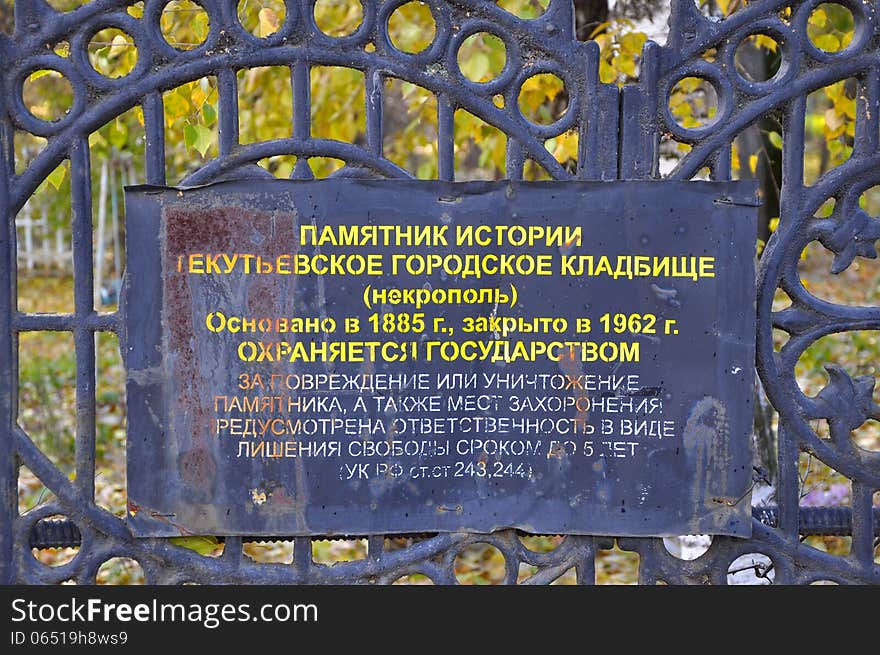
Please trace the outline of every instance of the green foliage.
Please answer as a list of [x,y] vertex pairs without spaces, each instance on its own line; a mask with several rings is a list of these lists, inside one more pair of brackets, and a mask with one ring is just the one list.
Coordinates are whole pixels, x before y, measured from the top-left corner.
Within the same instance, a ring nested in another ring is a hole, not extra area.
[[203,164],[217,155],[217,135],[218,99],[216,77],[206,77],[185,84],[163,95],[165,110],[166,134],[166,164],[169,170],[169,178],[174,181]]
[[480,32],[465,39],[458,51],[457,62],[462,74],[469,80],[479,83],[485,83],[497,78],[504,68],[506,63],[506,48],[503,41],[498,37],[488,32]]
[[210,23],[208,14],[194,0],[173,0],[164,6],[160,22],[160,31],[168,43],[179,50],[191,50],[205,41],[209,33]]
[[192,550],[202,555],[209,556],[213,554],[218,548],[219,542],[217,538],[212,536],[189,536],[187,537],[179,537],[171,538],[170,541],[174,545]]

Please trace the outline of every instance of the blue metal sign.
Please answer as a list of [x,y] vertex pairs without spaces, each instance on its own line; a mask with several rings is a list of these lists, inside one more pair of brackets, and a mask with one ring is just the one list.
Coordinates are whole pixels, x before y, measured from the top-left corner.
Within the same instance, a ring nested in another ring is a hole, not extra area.
[[706,533],[748,536],[751,532],[750,489],[755,310],[754,302],[755,194],[751,184],[694,182],[448,183],[340,179],[321,181],[240,181],[187,189],[137,187],[127,190],[128,259],[125,288],[129,418],[128,451],[129,523],[137,535],[343,535],[518,528],[531,532],[646,536]]

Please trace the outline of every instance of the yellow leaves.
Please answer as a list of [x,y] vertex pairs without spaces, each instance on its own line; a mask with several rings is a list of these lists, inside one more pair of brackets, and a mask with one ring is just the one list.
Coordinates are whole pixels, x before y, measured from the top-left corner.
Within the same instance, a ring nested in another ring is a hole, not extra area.
[[599,67],[599,78],[602,83],[609,84],[617,82],[618,78],[618,71],[608,62],[601,59]]
[[670,111],[678,124],[686,128],[695,128],[704,126],[711,123],[717,112],[717,103],[712,85],[706,80],[696,77],[688,77],[680,80],[674,85],[670,93],[668,104]]
[[647,35],[642,32],[628,32],[620,35],[619,42],[622,53],[638,57],[647,39]]
[[106,133],[106,137],[109,143],[119,150],[124,150],[128,142],[129,130],[125,122],[118,118],[109,123],[105,129]]
[[485,32],[479,32],[465,39],[458,51],[457,60],[460,70],[465,77],[473,82],[484,83],[492,80],[500,74],[506,63],[506,49],[503,41],[495,35]]
[[[311,69],[311,136],[353,143],[363,142],[365,134],[365,81],[363,72],[345,67],[316,66]],[[314,164],[310,163],[316,176],[322,177],[335,170],[335,160],[326,159]]]
[[824,88],[821,93],[811,94],[814,103],[821,102],[826,108],[816,107],[814,116],[819,117],[813,119],[813,125],[808,121],[812,133],[821,135],[825,142],[829,154],[828,163],[829,167],[836,167],[848,159],[852,150],[851,143],[855,133],[856,102],[853,96],[854,82],[850,80],[843,80]]
[[50,184],[57,190],[59,190],[67,174],[67,164],[62,164],[57,167],[47,176],[46,181]]
[[211,77],[199,79],[181,86],[164,94],[165,120],[168,131],[166,139],[169,143],[183,145],[182,151],[172,151],[169,164],[182,170],[188,168],[192,162],[190,151],[195,151],[204,159],[209,157],[209,153],[216,141],[217,106],[218,101],[216,79]]
[[760,258],[766,245],[765,240],[758,238],[756,241],[756,256]]
[[354,69],[339,67],[317,66],[311,69],[311,124],[313,136],[353,143],[362,138],[365,132],[365,81],[363,72]]
[[430,10],[427,5],[419,1],[412,1],[402,5],[393,12],[388,21],[388,35],[395,48],[408,53],[419,53],[428,47],[434,39],[436,31],[435,23]]
[[237,3],[237,17],[243,28],[251,34],[260,38],[266,38],[279,31],[284,23],[286,16],[286,7],[283,0],[245,0]]
[[693,109],[691,105],[688,101],[688,95],[682,91],[675,91],[670,95],[669,104],[672,115],[676,118],[678,123],[684,127],[688,128],[698,126],[699,123],[693,115]]
[[71,109],[73,97],[73,91],[68,79],[56,71],[48,69],[34,71],[25,81],[22,90],[22,99],[29,112],[37,118],[46,121],[60,120]]
[[456,178],[460,180],[479,179],[498,179],[504,176],[506,148],[506,137],[503,132],[465,110],[458,109],[454,115],[455,129],[454,140],[455,144]]
[[730,15],[731,9],[734,9],[736,4],[738,4],[736,0],[716,0],[717,6],[724,16]]
[[460,135],[465,135],[471,138],[477,144],[481,143],[484,137],[483,127],[488,125],[471,113],[464,110],[457,110],[455,113],[455,118],[456,138]]
[[210,95],[214,95],[216,98],[216,89],[212,85],[195,82],[190,84],[190,100],[193,107],[197,110],[201,108],[205,103]]
[[191,24],[196,43],[201,43],[207,39],[210,27],[208,14],[203,11],[196,11],[192,19],[192,23]]
[[749,169],[753,176],[756,174],[758,159],[759,154],[755,153],[749,156],[748,165]]
[[832,102],[832,106],[826,110],[824,115],[825,123],[824,133],[827,138],[835,138],[849,132],[851,122],[853,130],[850,135],[854,134],[856,113],[856,100],[847,93],[845,81],[841,81],[826,87],[823,92]]
[[480,82],[485,82],[490,81],[494,77],[491,73],[491,66],[489,58],[487,54],[483,52],[475,52],[462,67],[466,76],[473,81]]
[[811,93],[807,99],[807,114],[805,118],[807,137],[804,155],[804,180],[806,184],[813,184],[823,174],[847,161],[851,155],[855,130],[857,80],[850,78],[838,82]]
[[[778,229],[779,221],[779,216],[775,217],[771,217],[768,221],[768,229],[771,235]],[[765,241],[759,238],[757,241],[756,254],[759,258],[761,256],[766,245]],[[802,252],[801,259],[805,258],[804,257]]]
[[831,53],[840,52],[848,47],[854,35],[855,24],[851,11],[842,5],[835,3],[821,3],[810,15],[807,25],[807,36],[816,48]]
[[832,137],[840,135],[839,134],[838,130],[845,125],[845,115],[839,114],[835,107],[833,107],[826,110],[824,115],[825,121],[825,126]]
[[496,0],[499,7],[520,18],[529,20],[534,19],[540,16],[545,12],[550,0]]
[[89,61],[94,69],[104,76],[115,79],[129,74],[135,67],[138,55],[132,37],[126,33],[116,28],[105,28],[94,35],[89,43],[88,50]]
[[344,167],[345,162],[341,160],[329,157],[309,157],[308,163],[316,178],[325,178]]
[[647,40],[647,35],[642,32],[636,31],[633,22],[623,19],[603,23],[595,28],[590,38],[596,41],[600,48],[599,76],[601,82],[622,85],[636,77],[638,64],[643,46]]
[[776,53],[778,48],[778,44],[776,40],[771,37],[764,34],[755,34],[750,37],[755,46],[761,49]]
[[576,130],[570,130],[546,142],[545,146],[555,159],[561,163],[578,160],[578,156],[579,138]]
[[829,52],[836,52],[842,49],[840,40],[834,34],[821,34],[812,39],[815,46],[820,49]]
[[42,70],[38,70],[31,73],[27,79],[31,82],[35,81],[43,77],[51,75],[56,76],[60,76],[56,71],[44,69]]
[[205,158],[214,141],[214,131],[211,126],[216,123],[217,113],[216,107],[217,97],[216,86],[212,85],[204,79],[191,84],[190,97],[190,103],[194,111],[194,115],[190,117],[187,124],[184,128],[184,141],[187,147],[191,147],[199,152]]
[[610,41],[612,34],[610,30],[612,23],[607,21],[597,25],[590,34],[588,39],[594,40],[598,42],[606,39]]
[[808,132],[812,135],[823,135],[825,125],[823,113],[809,113],[805,118],[805,126]]
[[160,20],[160,29],[165,40],[172,46],[180,50],[191,50],[204,42],[208,35],[210,27],[209,17],[203,8],[191,0],[172,0],[163,9]]
[[828,150],[831,156],[832,165],[838,165],[849,159],[852,152],[852,147],[843,143],[838,140],[833,140],[828,143]]
[[168,93],[164,96],[165,117],[167,127],[171,127],[178,120],[189,113],[191,108],[188,98],[189,94],[184,87],[180,87],[176,90]]
[[634,58],[617,58],[619,59],[617,68],[619,72],[627,76],[632,77],[636,77],[636,62]]
[[676,86],[680,92],[686,95],[696,92],[699,88],[702,82],[701,78],[693,77],[686,77],[679,81]]
[[321,31],[331,37],[339,37],[348,35],[356,31],[363,19],[363,10],[359,0],[316,0],[314,7],[314,16],[316,24]]
[[238,72],[238,106],[240,137],[241,144],[290,137],[292,132],[292,88],[289,68],[285,66],[247,68]]
[[437,176],[437,98],[431,91],[417,85],[394,78],[385,81],[385,99],[386,115],[394,114],[397,119],[388,123],[384,132],[383,149],[384,156],[401,167],[415,174],[418,179],[429,179]]
[[112,58],[118,57],[127,52],[127,47],[131,45],[131,42],[124,36],[126,35],[120,33],[115,35],[112,40],[109,49],[109,56]]
[[564,88],[563,80],[552,74],[539,74],[528,78],[522,85],[519,97],[519,108],[527,118],[536,116],[543,105],[553,102],[556,97]]
[[296,162],[296,157],[291,155],[280,155],[259,160],[257,164],[277,177],[282,178],[289,178],[292,172]]
[[276,32],[280,29],[281,21],[277,13],[271,8],[264,7],[260,9],[258,13],[259,31],[259,36],[262,38],[268,37]]
[[484,123],[481,127],[480,131],[481,137],[481,146],[478,161],[479,168],[488,171],[495,171],[499,177],[504,176],[506,149],[506,135],[496,128]]
[[834,198],[830,198],[825,201],[815,213],[815,216],[821,218],[827,218],[831,216],[834,210],[836,204],[836,200]]
[[94,151],[100,147],[106,145],[107,141],[99,132],[93,132],[88,138],[89,148]]
[[217,538],[212,536],[188,536],[186,537],[172,537],[169,541],[174,545],[192,550],[204,556],[209,556],[217,549],[219,542]]

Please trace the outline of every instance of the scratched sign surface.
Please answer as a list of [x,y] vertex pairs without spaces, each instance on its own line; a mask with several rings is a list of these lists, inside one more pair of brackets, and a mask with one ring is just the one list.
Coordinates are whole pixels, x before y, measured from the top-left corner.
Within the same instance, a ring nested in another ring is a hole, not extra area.
[[341,179],[317,181],[237,181],[190,189],[137,187],[126,190],[128,249],[123,301],[128,305],[124,348],[128,379],[128,520],[136,535],[344,535],[518,528],[530,532],[644,536],[698,533],[748,535],[755,319],[753,269],[756,210],[754,187],[737,183],[448,183]]

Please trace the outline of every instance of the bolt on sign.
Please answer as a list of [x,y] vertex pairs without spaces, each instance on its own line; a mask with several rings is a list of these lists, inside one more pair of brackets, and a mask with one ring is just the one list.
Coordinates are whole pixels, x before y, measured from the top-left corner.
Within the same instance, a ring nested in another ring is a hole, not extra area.
[[316,181],[235,181],[188,189],[136,187],[126,189],[128,249],[125,276],[129,523],[138,536],[197,534],[266,536],[339,535],[517,528],[533,533],[627,535],[750,534],[751,425],[754,384],[756,194],[752,184],[704,182],[453,183],[341,179]]

